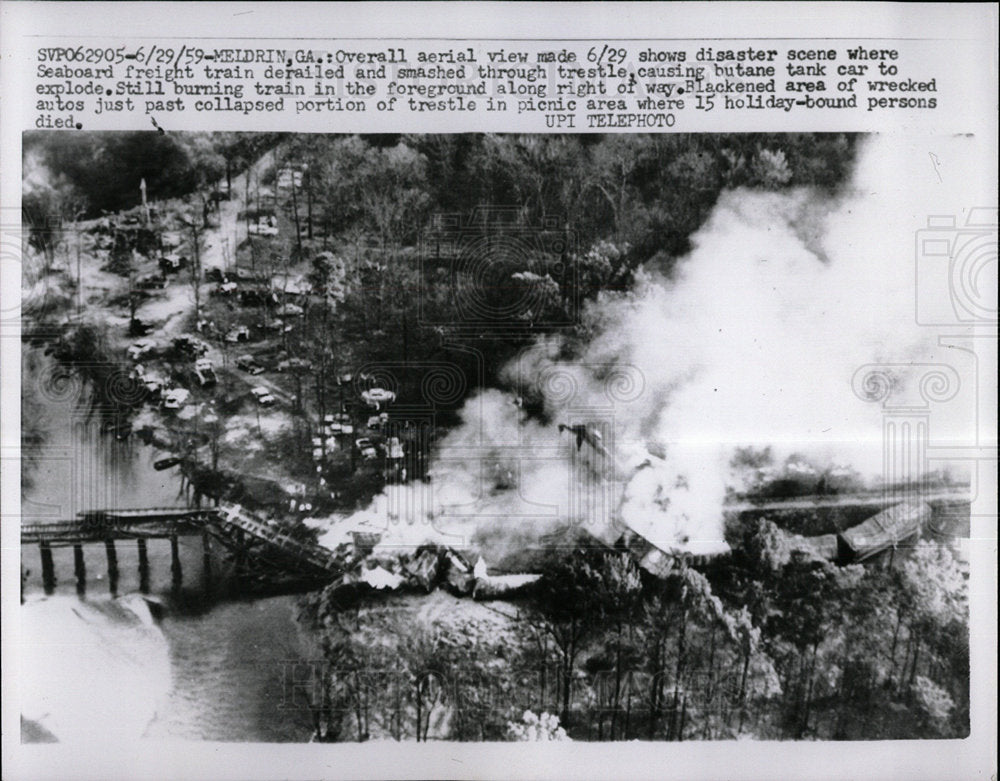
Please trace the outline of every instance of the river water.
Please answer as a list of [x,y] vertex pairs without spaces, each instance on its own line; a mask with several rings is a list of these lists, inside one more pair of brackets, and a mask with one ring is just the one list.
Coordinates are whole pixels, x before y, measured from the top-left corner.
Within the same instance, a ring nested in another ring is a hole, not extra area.
[[[103,697],[101,674],[86,674],[86,659],[120,680],[145,680],[143,698],[132,698],[114,719],[129,718],[135,734],[158,738],[228,741],[305,741],[312,731],[309,712],[285,707],[284,674],[290,664],[306,656],[295,619],[296,596],[244,599],[226,595],[226,562],[218,545],[212,551],[211,580],[205,580],[201,537],[179,538],[183,581],[181,593],[172,592],[170,543],[166,540],[149,540],[150,594],[166,607],[161,620],[152,629],[161,645],[165,643],[169,665],[158,665],[148,631],[137,637],[134,620],[122,618],[110,594],[104,545],[85,545],[86,595],[78,600],[72,547],[53,549],[57,583],[54,595],[44,596],[38,547],[21,546],[25,604],[22,608],[27,660],[54,657],[57,661],[44,677],[46,692],[22,691],[22,701],[40,713],[50,713],[52,724],[78,724],[80,718],[92,721],[95,714],[51,713],[62,708],[73,710],[74,702]],[[96,423],[80,415],[75,398],[42,398],[46,436],[22,504],[23,523],[69,520],[81,509],[115,508],[183,505],[177,468],[157,473],[151,463],[164,455],[138,443],[124,444],[98,432]],[[138,549],[134,542],[117,542],[118,594],[133,602],[139,589]],[[65,637],[77,638],[61,657],[57,644]],[[74,700],[51,693],[72,689]],[[51,679],[65,677],[65,686]],[[81,669],[73,669],[76,655]]]

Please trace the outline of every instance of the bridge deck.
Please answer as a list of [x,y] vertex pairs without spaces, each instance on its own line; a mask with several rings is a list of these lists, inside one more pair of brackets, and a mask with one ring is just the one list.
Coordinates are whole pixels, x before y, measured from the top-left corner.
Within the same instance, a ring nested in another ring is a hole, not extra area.
[[77,517],[84,520],[109,518],[126,522],[142,522],[147,520],[164,519],[175,519],[199,515],[209,512],[214,512],[214,508],[206,508],[202,509],[183,507],[155,507],[153,508],[116,508],[85,511],[77,513]]
[[238,505],[227,505],[217,508],[200,509],[180,508],[142,508],[87,511],[76,520],[39,524],[22,524],[21,529],[21,544],[71,545],[106,541],[143,539],[200,533],[215,527],[240,530],[251,537],[312,568],[333,574],[339,570],[340,563],[328,549],[293,538],[276,525],[253,515]]
[[21,544],[39,544],[44,542],[54,545],[82,544],[112,540],[146,539],[198,533],[205,525],[196,523],[191,519],[183,519],[168,521],[156,519],[140,524],[136,523],[124,524],[109,523],[91,524],[74,521],[66,521],[42,524],[22,524],[21,529]]
[[227,505],[221,508],[220,520],[245,532],[281,550],[285,553],[325,571],[334,572],[341,566],[329,550],[320,546],[296,540],[272,524],[249,514],[243,508],[236,505]]

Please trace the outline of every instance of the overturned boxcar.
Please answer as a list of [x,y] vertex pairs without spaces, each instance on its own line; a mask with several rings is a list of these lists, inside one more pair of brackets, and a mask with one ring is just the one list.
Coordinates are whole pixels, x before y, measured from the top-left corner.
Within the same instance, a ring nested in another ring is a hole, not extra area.
[[841,559],[855,562],[862,561],[919,534],[925,523],[930,520],[932,513],[931,507],[925,502],[910,500],[895,505],[880,512],[858,525],[839,534]]
[[919,534],[924,524],[931,520],[932,508],[925,502],[911,500],[896,504],[870,517],[858,525],[836,534],[828,534],[806,537],[795,535],[790,538],[791,549],[800,554],[845,563],[862,562]]

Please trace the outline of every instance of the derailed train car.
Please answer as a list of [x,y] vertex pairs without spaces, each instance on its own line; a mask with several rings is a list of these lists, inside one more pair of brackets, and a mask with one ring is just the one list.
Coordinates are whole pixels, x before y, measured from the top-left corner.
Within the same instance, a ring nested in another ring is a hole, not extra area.
[[873,516],[862,523],[838,535],[841,546],[840,558],[850,561],[862,561],[919,534],[925,523],[931,519],[932,508],[926,502],[906,501],[891,507]]
[[[838,533],[812,536],[787,535],[791,550],[807,557],[845,564],[861,562],[917,536],[932,516],[932,510],[928,503],[909,499],[882,510],[856,526]],[[608,547],[627,550],[642,570],[657,577],[666,577],[680,560],[695,564],[703,564],[728,552],[727,544],[718,550],[700,552],[683,552],[657,543],[647,534],[626,522],[622,516],[623,494],[614,522],[603,527],[588,529],[589,534]],[[560,424],[559,431],[574,434],[577,451],[585,443],[603,456],[610,456],[599,433],[590,426]],[[648,460],[633,468],[632,477],[649,464]],[[662,458],[662,453],[649,449],[650,456]]]
[[932,508],[925,502],[910,500],[892,506],[870,517],[860,524],[837,534],[829,534],[810,537],[795,536],[791,542],[792,549],[797,552],[841,563],[855,563],[862,562],[886,550],[917,536],[932,516]]
[[[836,534],[826,534],[807,537],[790,535],[789,540],[792,551],[801,555],[843,564],[863,562],[889,549],[894,548],[918,536],[926,523],[931,519],[933,509],[925,502],[911,500],[897,504],[877,513],[858,525]],[[678,555],[664,550],[627,527],[614,544],[615,547],[624,547],[634,556],[641,569],[658,577],[666,577],[682,556],[691,563],[705,563],[711,556]]]

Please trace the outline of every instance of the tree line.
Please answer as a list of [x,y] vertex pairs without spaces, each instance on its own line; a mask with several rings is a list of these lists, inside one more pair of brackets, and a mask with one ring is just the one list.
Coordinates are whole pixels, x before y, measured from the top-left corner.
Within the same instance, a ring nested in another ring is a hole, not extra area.
[[963,577],[949,549],[933,541],[919,542],[899,566],[839,566],[793,557],[772,522],[748,523],[742,545],[730,558],[697,568],[682,561],[662,580],[645,576],[627,553],[585,546],[551,555],[534,590],[517,600],[515,616],[505,628],[484,627],[474,618],[428,627],[415,617],[416,607],[387,606],[383,595],[331,587],[306,599],[303,616],[317,634],[325,663],[316,677],[313,702],[326,740],[425,739],[434,722],[433,737],[461,740],[503,740],[525,711],[554,714],[570,738],[578,740],[816,739],[837,740],[962,737],[969,731],[968,605]]

